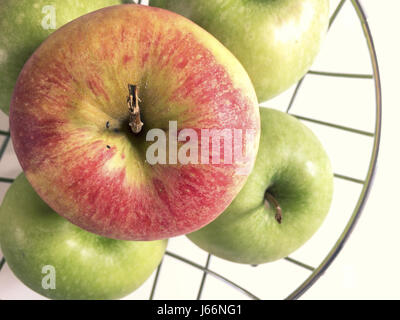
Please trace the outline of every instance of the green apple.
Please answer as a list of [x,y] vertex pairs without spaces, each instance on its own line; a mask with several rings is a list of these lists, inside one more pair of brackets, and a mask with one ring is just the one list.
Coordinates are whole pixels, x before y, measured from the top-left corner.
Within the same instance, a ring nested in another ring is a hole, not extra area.
[[7,192],[0,209],[0,242],[3,253],[9,266],[16,276],[26,285],[38,293],[53,299],[115,299],[120,298],[130,293],[140,286],[152,273],[160,262],[165,252],[167,241],[135,242],[116,240],[101,237],[78,228],[57,214],[45,204],[33,189],[22,173],[11,186]]
[[269,262],[285,257],[300,247],[313,235],[323,222],[329,210],[333,191],[333,175],[329,159],[321,144],[312,131],[295,118],[285,113],[267,108],[261,108],[261,135],[260,146],[255,166],[244,187],[227,209],[215,220],[204,228],[188,235],[189,239],[203,249],[219,257],[239,263],[258,264]]
[[167,9],[183,15],[195,22],[211,33],[225,45],[238,59],[248,72],[256,90],[259,101],[264,101],[275,96],[288,88],[302,77],[307,72],[320,49],[321,42],[327,30],[329,18],[329,0],[184,0],[150,0],[150,5]]
[[0,7],[0,109],[8,114],[13,89],[19,74],[24,64],[37,47],[56,29],[76,18],[92,11],[108,6],[120,4],[125,0],[19,0],[0,0]]

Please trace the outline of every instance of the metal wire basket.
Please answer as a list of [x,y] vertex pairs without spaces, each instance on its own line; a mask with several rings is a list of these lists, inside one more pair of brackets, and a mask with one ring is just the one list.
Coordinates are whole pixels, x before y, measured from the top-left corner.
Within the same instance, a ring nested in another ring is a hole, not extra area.
[[[376,54],[366,15],[358,0],[342,0],[337,3],[330,20],[330,28],[334,23],[346,2],[351,4],[361,23],[362,32],[366,40],[372,73],[368,74],[318,71],[312,70],[287,93],[288,101],[286,112],[311,125],[327,128],[336,132],[362,137],[370,147],[368,154],[367,168],[361,174],[362,178],[352,176],[339,171],[335,173],[336,180],[359,186],[354,207],[344,213],[346,221],[343,228],[335,234],[335,241],[329,250],[325,250],[323,256],[314,266],[295,255],[264,266],[237,266],[237,264],[229,263],[208,254],[195,247],[182,237],[173,240],[173,245],[168,248],[165,258],[151,278],[146,283],[139,293],[127,298],[141,298],[146,297],[151,299],[160,298],[168,299],[172,296],[157,295],[163,278],[169,278],[173,284],[179,278],[184,278],[183,273],[179,271],[171,275],[165,265],[173,260],[185,266],[185,272],[194,269],[198,271],[198,279],[190,279],[191,284],[195,283],[196,288],[194,294],[191,286],[192,295],[183,298],[210,299],[214,298],[225,299],[233,297],[216,293],[220,287],[216,284],[209,284],[209,293],[205,294],[206,284],[213,279],[223,286],[227,286],[238,292],[239,296],[232,295],[236,298],[259,299],[266,298],[248,288],[249,274],[255,273],[256,278],[263,277],[273,273],[279,276],[273,269],[278,267],[282,272],[279,281],[286,282],[285,288],[286,292],[280,292],[280,297],[288,299],[297,299],[311,287],[324,273],[339,253],[348,239],[360,216],[367,199],[373,180],[377,159],[380,141],[382,108],[380,78]],[[373,83],[374,98],[372,110],[365,110],[366,114],[375,130],[364,130],[332,121],[311,117],[292,110],[308,77],[318,77],[344,79],[351,79],[355,81],[369,81]],[[8,129],[0,130],[0,136],[4,137],[0,150],[0,161],[9,148],[10,136]],[[0,177],[0,183],[10,185],[14,179],[7,177]],[[294,281],[287,278],[288,273],[292,275],[297,272],[301,273]],[[0,272],[4,267],[6,262],[3,256],[0,261]],[[268,290],[275,291],[275,287],[266,280],[265,284],[269,286]],[[288,265],[292,266],[289,271],[282,270]],[[189,284],[187,280],[182,280],[185,286]],[[175,245],[184,242],[183,246]],[[191,254],[197,250],[197,254]],[[169,288],[170,292],[175,288]],[[209,294],[212,290],[215,294]],[[335,211],[329,214],[334,215]],[[357,152],[356,147],[353,152]],[[231,266],[233,271],[229,271]],[[9,153],[13,152],[11,148]]]

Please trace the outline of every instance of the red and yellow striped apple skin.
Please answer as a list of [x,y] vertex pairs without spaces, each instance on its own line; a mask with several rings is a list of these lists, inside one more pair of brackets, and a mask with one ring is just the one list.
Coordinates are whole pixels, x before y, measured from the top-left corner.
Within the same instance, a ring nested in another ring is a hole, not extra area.
[[[77,19],[52,34],[31,57],[20,74],[14,93],[10,110],[10,127],[12,140],[17,156],[28,179],[40,196],[58,213],[82,228],[106,237],[128,240],[152,240],[172,237],[197,230],[217,217],[230,203],[242,187],[247,177],[236,173],[241,168],[253,164],[257,153],[260,127],[257,99],[251,83],[243,68],[233,55],[208,33],[185,18],[164,10],[135,5],[122,5],[103,9]],[[154,127],[168,131],[168,121],[177,121],[178,129],[191,128],[198,132],[202,129],[232,129],[253,130],[254,136],[247,159],[244,163],[220,164],[164,164],[150,165],[145,158],[146,149],[151,143],[145,141],[146,132]],[[141,133],[137,136],[126,130],[115,132],[115,128],[126,125],[129,115],[126,100],[128,84],[138,84],[142,119],[145,124]]]

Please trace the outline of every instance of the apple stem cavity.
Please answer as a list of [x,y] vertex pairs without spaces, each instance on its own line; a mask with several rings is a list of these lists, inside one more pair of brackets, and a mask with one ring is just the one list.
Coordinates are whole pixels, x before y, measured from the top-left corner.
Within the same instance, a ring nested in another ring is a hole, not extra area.
[[277,200],[267,191],[265,194],[265,204],[266,208],[270,209],[270,202],[274,206],[276,211],[275,218],[278,223],[281,224],[282,220],[282,210]]
[[136,85],[128,84],[129,96],[128,95],[127,100],[129,111],[130,116],[129,117],[129,126],[130,126],[133,133],[136,134],[140,133],[144,124],[141,120],[140,110],[139,103],[141,101],[138,96],[138,89]]

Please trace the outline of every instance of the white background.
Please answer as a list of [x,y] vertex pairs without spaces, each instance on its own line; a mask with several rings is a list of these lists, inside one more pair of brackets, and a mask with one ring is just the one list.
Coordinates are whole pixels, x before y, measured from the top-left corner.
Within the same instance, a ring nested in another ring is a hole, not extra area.
[[399,146],[400,128],[399,124],[400,116],[400,104],[399,99],[400,47],[397,41],[400,29],[400,22],[398,15],[400,4],[399,0],[362,0],[369,17],[369,21],[376,47],[381,71],[383,95],[383,126],[380,153],[376,178],[368,201],[364,211],[352,235],[341,253],[326,273],[303,297],[310,299],[326,298],[339,299],[399,299],[400,275],[400,210],[399,206],[400,156]]
[[[355,229],[342,251],[324,275],[303,295],[302,299],[399,299],[400,275],[400,257],[399,253],[400,233],[399,187],[400,175],[399,167],[400,157],[398,138],[400,134],[400,104],[398,99],[399,87],[398,75],[400,71],[400,47],[398,43],[400,27],[398,16],[400,5],[399,0],[363,0],[377,51],[382,80],[383,100],[383,112],[382,135],[377,173],[367,204]],[[293,113],[370,132],[374,131],[374,98],[373,81],[307,76],[292,108]],[[356,14],[348,0],[329,33],[320,54],[312,69],[324,71],[370,74],[372,70],[365,41]],[[210,264],[211,269],[229,278],[263,299],[283,299],[309,276],[310,272],[283,260],[255,268],[229,263],[213,257]],[[353,211],[361,189],[359,185],[335,179],[335,194],[332,209],[325,223],[312,240],[291,256],[314,267],[318,266],[338,238]],[[324,144],[332,160],[335,172],[363,180],[368,167],[372,144],[371,138],[330,129],[304,122],[312,128]],[[170,257],[166,257],[161,270],[155,298],[166,299],[195,299],[203,273],[198,270]],[[0,273],[0,299],[35,299],[40,297],[22,285],[6,266]],[[202,297],[206,299],[241,299],[246,297],[213,277],[207,277]],[[205,264],[207,255],[181,236],[170,241],[168,250],[179,254],[201,265]],[[16,177],[20,169],[13,154],[12,148],[8,148],[0,166],[0,176]],[[285,110],[295,87],[264,105],[275,108]],[[127,298],[148,298],[155,274],[136,292]],[[2,116],[0,130],[7,126],[7,119]],[[7,185],[0,184],[0,196],[4,195]],[[332,9],[337,4],[338,0],[332,0]]]

